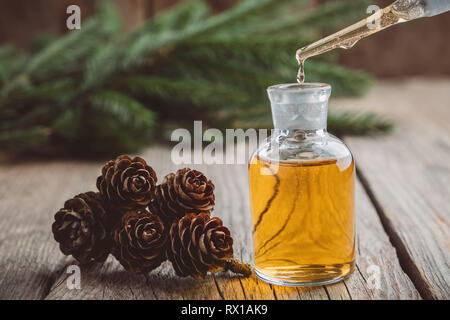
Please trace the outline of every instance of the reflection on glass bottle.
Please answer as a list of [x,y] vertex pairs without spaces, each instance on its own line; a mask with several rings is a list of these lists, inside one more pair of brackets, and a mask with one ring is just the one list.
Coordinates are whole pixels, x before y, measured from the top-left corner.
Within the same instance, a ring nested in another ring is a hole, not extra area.
[[328,98],[331,91],[330,85],[308,83],[306,84],[289,84],[270,87],[268,91],[271,102],[275,130],[273,135],[261,145],[252,157],[249,166],[249,179],[252,211],[254,252],[256,274],[263,280],[274,284],[298,286],[309,286],[336,282],[352,272],[354,267],[355,245],[354,214],[354,163],[351,153],[342,141],[326,132]]

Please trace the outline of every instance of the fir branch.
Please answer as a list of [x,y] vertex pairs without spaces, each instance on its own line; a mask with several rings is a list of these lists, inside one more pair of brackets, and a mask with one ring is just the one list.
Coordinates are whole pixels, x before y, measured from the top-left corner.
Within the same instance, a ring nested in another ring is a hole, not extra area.
[[152,135],[156,125],[156,115],[133,98],[119,92],[111,91],[104,91],[93,94],[87,101],[67,110],[52,126],[52,140],[60,143],[57,145],[64,145],[64,150],[79,156],[107,156],[127,152],[137,152],[150,143]]
[[5,46],[0,46],[0,94],[5,85],[9,82],[11,78],[15,77],[20,71],[28,60],[28,54],[16,51],[12,46],[8,45],[3,45]]
[[[187,41],[177,48],[176,52],[172,53],[176,56],[179,53],[183,52],[183,58],[190,61],[195,60],[200,60],[205,63],[210,62],[214,62],[218,65],[227,60],[238,60],[242,63],[256,65],[267,68],[270,68],[280,63],[285,63],[286,60],[292,60],[292,52],[295,52],[299,45],[305,45],[311,42],[315,35],[305,33],[300,36],[294,37],[285,37],[277,35],[265,36],[256,36],[249,38],[238,37],[233,39],[229,38],[209,38],[203,37],[190,40]],[[273,49],[278,47],[278,51]]]
[[42,85],[28,87],[22,92],[21,101],[28,100],[31,102],[46,101],[59,101],[64,102],[69,100],[73,97],[70,90],[73,90],[76,84],[74,80],[68,77],[62,77],[57,79],[40,84]]
[[[197,81],[201,83],[207,82],[210,86],[216,84],[233,88],[232,90],[242,92],[238,95],[246,95],[251,97],[249,103],[256,100],[258,102],[265,99],[265,87],[281,81],[280,72],[274,68],[267,69],[255,64],[237,64],[236,59],[223,61],[222,63],[203,61],[170,59],[170,64],[164,64],[166,67],[160,69],[158,68],[156,72],[162,77],[173,79],[189,79],[189,81]],[[289,80],[293,79],[290,76]]]
[[136,76],[127,80],[127,84],[126,88],[131,92],[135,94],[144,94],[151,97],[163,100],[170,100],[176,103],[181,103],[190,104],[207,108],[229,107],[229,108],[241,106],[241,107],[249,102],[249,97],[246,92],[222,83],[215,83],[207,81],[192,81],[188,79],[172,79],[150,76]]
[[110,78],[121,69],[120,64],[123,46],[118,43],[118,41],[112,41],[101,48],[99,48],[96,52],[89,56],[87,58],[84,65],[82,86],[82,91],[87,91],[94,88],[100,87]]
[[151,130],[155,124],[155,115],[151,111],[136,100],[129,96],[119,92],[111,91],[103,91],[93,94],[89,99],[91,107],[103,113],[106,113],[115,118],[118,123],[121,123],[126,126],[134,126],[144,130]]
[[15,50],[13,46],[11,45],[8,44],[0,46],[0,61],[8,60],[12,58],[15,54]]
[[44,127],[38,126],[31,128],[23,128],[12,130],[0,131],[0,145],[3,151],[11,151],[30,150],[45,145],[48,141],[49,134],[49,130]]
[[329,131],[338,136],[350,135],[373,134],[388,133],[392,131],[394,127],[394,125],[392,121],[375,113],[369,112],[339,111],[331,111],[328,116],[328,125]]
[[170,46],[174,46],[190,38],[202,36],[209,33],[214,33],[217,29],[231,24],[243,17],[264,9],[269,10],[272,6],[276,5],[276,1],[281,2],[286,0],[249,0],[241,2],[234,7],[218,15],[213,16],[202,23],[195,23],[176,32],[164,32],[160,33],[158,38],[152,38],[151,34],[143,33],[138,30],[137,33],[143,35],[134,39],[133,42],[127,44],[127,48],[135,48],[126,53],[123,59],[125,67],[136,66],[142,63],[148,55],[161,50]]
[[345,26],[358,20],[364,18],[367,6],[371,4],[370,0],[363,0],[359,1],[349,0],[342,0],[325,3],[321,6],[307,10],[299,10],[298,13],[287,15],[285,19],[273,19],[272,21],[266,22],[257,28],[258,32],[263,34],[272,33],[291,33],[296,34],[306,26],[329,30]]
[[[117,32],[120,28],[120,23],[118,14],[112,5],[105,1],[101,3],[98,14],[84,22],[82,29],[69,32],[66,36],[55,41],[45,48],[31,59],[25,68],[25,73],[32,75],[43,70],[47,71],[52,71],[51,66],[60,66],[67,69],[70,62],[74,62],[78,58],[95,50],[101,44],[97,42],[103,36],[109,37]],[[59,62],[55,63],[55,58]]]
[[116,8],[106,1],[99,6],[99,13],[86,21],[81,30],[75,30],[56,40],[33,56],[27,62],[20,74],[1,90],[2,95],[6,96],[14,90],[21,87],[27,87],[34,81],[47,77],[52,74],[68,74],[78,70],[79,60],[87,55],[91,54],[101,45],[101,41],[104,36],[107,39],[119,30],[121,24]]
[[[292,58],[288,51],[281,50],[273,54],[273,58],[270,62],[270,50],[266,53],[254,53],[238,49],[235,57],[231,52],[227,58],[221,59],[223,53],[211,53],[209,58],[207,51],[203,54],[191,52],[180,59],[171,59],[169,63],[162,63],[164,70],[158,71],[169,77],[173,77],[177,75],[181,78],[186,78],[223,83],[227,83],[246,90],[248,95],[255,93],[259,96],[258,102],[265,101],[264,89],[274,83],[291,82],[295,77],[298,68],[296,60]],[[324,82],[332,85],[334,97],[351,95],[356,96],[364,94],[373,82],[372,78],[364,72],[350,70],[313,58],[305,63],[307,82]]]
[[[164,13],[160,14],[154,21],[150,21],[131,34],[125,42],[126,50],[120,58],[122,65],[118,65],[116,58],[116,65],[123,68],[136,67],[144,63],[151,54],[161,51],[168,47],[176,45],[184,40],[194,36],[208,28],[207,23],[213,19],[208,19],[203,23],[198,23],[201,18],[206,18],[210,13],[208,8],[203,1],[189,1],[186,3],[182,3]],[[114,74],[114,70],[111,70],[109,74]]]
[[[37,105],[36,107],[29,110],[23,111],[17,114],[14,114],[8,118],[1,118],[0,131],[19,130],[32,127],[39,126],[50,126],[53,120],[56,113],[53,106],[42,104],[44,105]],[[24,135],[18,135],[21,136],[26,136]]]
[[309,82],[318,82],[327,83],[332,86],[332,93],[333,97],[344,96],[360,96],[366,93],[372,84],[374,79],[364,72],[355,70],[349,70],[339,66],[316,61],[318,59],[311,58],[305,62],[305,68],[306,80]]
[[230,34],[237,35],[236,32],[245,34],[247,29],[255,30],[256,22],[266,21],[270,15],[273,19],[279,18],[276,14],[287,5],[297,2],[302,4],[306,2],[305,0],[246,0],[247,1],[242,1],[232,8],[220,14],[215,16],[203,27],[204,31],[211,33],[213,32],[222,36],[226,36]]
[[185,28],[187,28],[203,20],[211,15],[210,9],[204,1],[200,0],[190,0],[186,1],[183,1],[172,8],[163,12],[156,16],[154,20],[150,19],[147,25],[142,28],[142,30],[150,31],[154,33],[154,31],[160,32],[175,31]]
[[[0,46],[0,148],[7,151],[15,144],[20,151],[54,148],[84,155],[102,155],[123,152],[134,152],[149,144],[152,135],[170,126],[187,125],[185,121],[202,118],[207,124],[220,128],[232,125],[259,127],[271,127],[270,114],[267,109],[265,88],[275,83],[292,82],[295,78],[297,64],[294,57],[295,51],[300,46],[316,40],[326,29],[334,28],[342,21],[349,22],[361,14],[361,8],[367,3],[344,0],[305,10],[306,0],[246,0],[221,14],[213,15],[203,0],[186,1],[156,16],[131,33],[120,33],[121,21],[112,2],[104,2],[96,15],[83,22],[83,28],[53,41],[39,42],[49,44],[36,46],[40,50],[19,54],[13,47]],[[362,72],[349,70],[336,65],[335,54],[329,54],[307,60],[306,65],[307,80],[331,83],[334,95],[361,95],[371,85],[371,77]],[[388,131],[392,124],[372,115],[330,114],[330,130],[340,134]]]

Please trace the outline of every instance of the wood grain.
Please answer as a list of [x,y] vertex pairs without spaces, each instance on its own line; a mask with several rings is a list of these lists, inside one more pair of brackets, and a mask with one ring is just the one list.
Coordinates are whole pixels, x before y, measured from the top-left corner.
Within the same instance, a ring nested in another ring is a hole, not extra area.
[[66,162],[46,161],[44,162],[26,162],[0,165],[0,253],[0,299],[39,299],[45,296],[64,264],[65,258],[59,252],[57,244],[53,239],[50,229],[54,214],[59,207],[63,205],[64,200],[78,193],[94,188],[95,184],[83,177],[88,176],[95,176],[98,170],[96,165],[74,162]]
[[402,265],[424,298],[435,299],[448,299],[450,295],[450,285],[449,250],[450,246],[449,229],[450,211],[448,203],[450,196],[450,127],[448,123],[450,116],[450,80],[426,81],[417,79],[403,82],[386,82],[378,86],[364,99],[364,103],[348,100],[338,101],[337,108],[345,104],[349,107],[366,109],[384,113],[395,119],[397,127],[392,136],[368,138],[355,137],[345,139],[356,156],[356,160],[366,187],[377,205],[379,214],[386,229],[399,254]]
[[[445,120],[449,119],[448,90],[450,81],[439,81],[430,86],[417,80],[396,86],[380,84],[365,99],[336,101],[331,107],[363,107],[382,111],[397,119],[397,132],[390,137],[346,139],[353,150],[364,186],[358,181],[356,185],[357,237],[357,268],[351,276],[338,284],[312,288],[292,288],[272,286],[253,277],[243,278],[222,272],[201,281],[176,277],[168,262],[148,275],[126,273],[115,259],[111,256],[103,266],[82,267],[81,290],[68,290],[66,283],[67,278],[66,267],[75,261],[60,254],[50,229],[54,214],[70,196],[95,188],[95,179],[103,162],[86,162],[55,160],[0,163],[0,298],[7,299],[274,299],[399,299],[448,298],[448,205],[449,185],[449,133]],[[194,167],[200,169],[215,182],[217,203],[215,212],[231,230],[235,239],[235,255],[245,262],[252,262],[250,214],[246,165],[199,165]],[[181,167],[171,164],[169,147],[155,146],[146,151],[143,155],[157,171],[160,179],[166,174]],[[378,266],[380,273],[379,288],[372,286],[374,273]],[[423,99],[421,94],[428,94],[432,97],[448,97],[448,100],[430,102],[433,98]],[[406,102],[402,101],[404,93],[408,95]]]
[[[292,288],[272,286],[257,279],[254,275],[249,278],[238,277],[227,272],[222,272],[201,281],[176,277],[169,263],[165,263],[162,267],[145,276],[126,273],[111,256],[105,265],[82,269],[82,290],[68,290],[66,284],[67,274],[62,272],[46,299],[387,299],[415,299],[420,298],[414,287],[399,266],[395,252],[382,228],[374,209],[358,183],[357,194],[358,229],[363,236],[358,239],[359,254],[357,271],[343,282],[326,287],[306,288]],[[215,212],[231,230],[235,239],[235,255],[245,262],[250,263],[252,259],[250,209],[248,196],[247,167],[242,165],[212,166],[193,166],[201,170],[216,183],[217,204]],[[143,155],[160,174],[160,179],[165,174],[178,168],[171,165],[169,148],[153,148]],[[379,265],[382,271],[380,289],[370,289],[365,280],[371,276],[367,272],[367,267],[372,264]]]

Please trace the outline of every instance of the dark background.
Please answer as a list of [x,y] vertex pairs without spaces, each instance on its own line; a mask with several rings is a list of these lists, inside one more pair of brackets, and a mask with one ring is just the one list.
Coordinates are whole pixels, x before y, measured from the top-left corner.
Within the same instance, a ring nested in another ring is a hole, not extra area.
[[[421,19],[393,27],[364,40],[349,51],[341,50],[341,60],[344,65],[365,70],[379,77],[392,77],[418,75],[437,76],[450,75],[450,44],[448,32],[450,31],[450,12],[431,18]],[[80,6],[84,17],[90,14],[93,10],[96,0],[0,0],[0,42],[11,42],[22,48],[29,46],[34,34],[38,32],[48,32],[61,33],[66,32],[65,22],[67,17],[66,11],[67,5],[76,4]],[[110,0],[116,2],[120,7],[128,28],[132,28],[150,16],[182,0]],[[234,4],[238,0],[207,0],[217,12]],[[373,0],[382,7],[392,3],[392,0]],[[340,0],[315,0],[311,3],[320,3]],[[361,16],[366,15],[362,11]]]

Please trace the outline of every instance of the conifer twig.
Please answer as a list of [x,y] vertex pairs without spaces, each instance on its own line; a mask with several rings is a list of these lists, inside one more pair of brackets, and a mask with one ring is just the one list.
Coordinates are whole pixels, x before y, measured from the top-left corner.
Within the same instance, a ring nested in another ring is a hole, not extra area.
[[237,274],[241,274],[245,277],[249,277],[252,273],[252,269],[250,265],[249,264],[245,264],[240,261],[236,259],[232,258],[225,263],[225,270],[229,270]]

